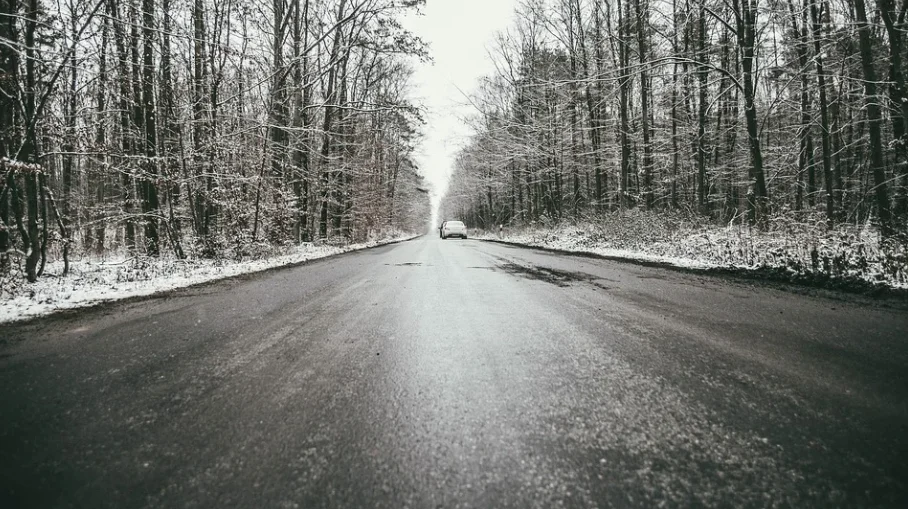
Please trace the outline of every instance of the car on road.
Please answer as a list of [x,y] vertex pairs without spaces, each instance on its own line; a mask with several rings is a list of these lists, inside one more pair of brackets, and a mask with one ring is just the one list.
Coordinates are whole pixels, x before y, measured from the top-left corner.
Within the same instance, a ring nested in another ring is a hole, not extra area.
[[445,221],[442,225],[440,231],[440,235],[442,239],[446,239],[449,237],[460,237],[466,240],[467,236],[467,232],[465,224],[460,221]]

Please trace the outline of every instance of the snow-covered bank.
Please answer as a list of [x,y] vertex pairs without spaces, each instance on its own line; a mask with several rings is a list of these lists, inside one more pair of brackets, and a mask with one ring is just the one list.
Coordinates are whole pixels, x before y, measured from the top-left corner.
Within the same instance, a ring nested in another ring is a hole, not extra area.
[[521,229],[505,229],[501,232],[474,232],[474,237],[536,247],[672,266],[689,269],[727,269],[765,275],[780,279],[863,289],[880,288],[908,290],[908,247],[903,243],[888,242],[881,246],[878,235],[871,229],[850,228],[827,231],[823,228],[800,225],[775,226],[768,231],[761,231],[745,226],[714,227],[645,213],[629,212],[594,223],[530,227]]
[[251,260],[234,261],[222,259],[189,259],[133,257],[101,260],[86,259],[71,261],[69,274],[62,277],[63,261],[48,263],[43,276],[35,284],[26,283],[19,272],[0,277],[0,323],[22,320],[52,313],[56,311],[90,306],[109,301],[153,294],[206,282],[298,263],[343,253],[411,239],[415,235],[400,235],[364,243],[341,246],[306,244],[285,248],[275,255]]

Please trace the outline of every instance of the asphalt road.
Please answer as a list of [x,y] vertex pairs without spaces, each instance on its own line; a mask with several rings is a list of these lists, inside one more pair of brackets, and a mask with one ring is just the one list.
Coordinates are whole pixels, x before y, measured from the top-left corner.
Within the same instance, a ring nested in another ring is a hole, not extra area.
[[0,507],[303,507],[770,507],[908,507],[908,312],[865,303],[792,293],[759,284],[481,242],[425,238],[180,291],[170,295],[0,327]]

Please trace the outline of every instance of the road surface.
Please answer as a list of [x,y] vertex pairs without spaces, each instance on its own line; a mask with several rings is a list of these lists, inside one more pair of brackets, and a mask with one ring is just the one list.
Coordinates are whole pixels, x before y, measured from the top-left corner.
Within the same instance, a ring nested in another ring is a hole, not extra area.
[[443,240],[429,237],[175,292],[165,296],[0,327],[0,507],[301,507],[478,507],[908,507],[908,312],[846,300],[795,294],[759,284],[470,240]]

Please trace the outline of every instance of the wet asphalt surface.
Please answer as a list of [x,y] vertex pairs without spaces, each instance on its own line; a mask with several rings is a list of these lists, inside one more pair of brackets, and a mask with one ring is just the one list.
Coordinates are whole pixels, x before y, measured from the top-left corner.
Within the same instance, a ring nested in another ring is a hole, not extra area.
[[908,312],[861,302],[790,293],[759,284],[482,242],[425,238],[175,292],[170,295],[0,327],[0,507],[389,507],[908,507]]

